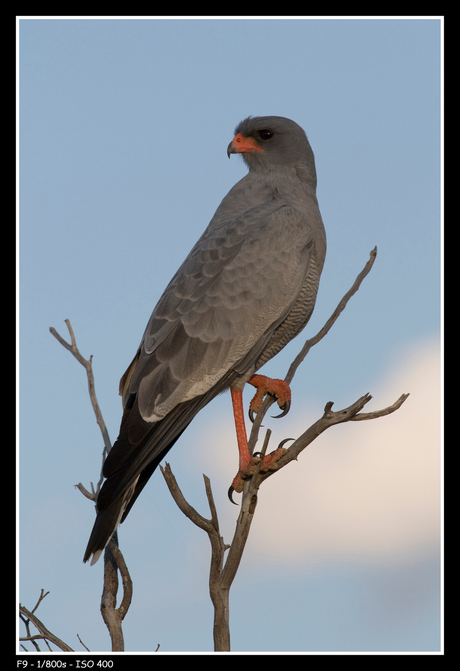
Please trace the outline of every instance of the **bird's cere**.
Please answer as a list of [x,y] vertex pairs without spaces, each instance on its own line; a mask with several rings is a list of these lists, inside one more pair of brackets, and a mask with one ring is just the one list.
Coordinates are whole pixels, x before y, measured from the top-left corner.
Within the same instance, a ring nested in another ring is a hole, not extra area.
[[264,151],[263,147],[260,147],[255,139],[251,137],[245,137],[242,133],[238,133],[233,139],[228,148],[227,152],[228,156],[233,153],[248,153],[256,151]]

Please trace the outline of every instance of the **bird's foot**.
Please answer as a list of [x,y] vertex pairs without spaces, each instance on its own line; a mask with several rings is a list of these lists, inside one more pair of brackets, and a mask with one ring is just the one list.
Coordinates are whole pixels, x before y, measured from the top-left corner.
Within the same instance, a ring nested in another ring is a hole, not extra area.
[[260,467],[260,473],[266,473],[269,471],[273,471],[278,469],[278,463],[281,458],[287,451],[284,447],[279,447],[274,451],[264,457],[263,462],[259,452],[251,456],[246,466],[240,469],[233,481],[229,491],[229,499],[233,502],[231,495],[233,491],[240,493],[243,491],[244,482],[252,477],[257,467],[262,460],[262,464]]
[[274,396],[283,412],[275,417],[278,418],[285,416],[289,411],[291,403],[291,391],[289,386],[284,380],[278,379],[274,379],[261,375],[255,374],[248,382],[258,389],[250,403],[249,410],[249,417],[253,423],[255,416],[259,410],[266,394],[270,394]]

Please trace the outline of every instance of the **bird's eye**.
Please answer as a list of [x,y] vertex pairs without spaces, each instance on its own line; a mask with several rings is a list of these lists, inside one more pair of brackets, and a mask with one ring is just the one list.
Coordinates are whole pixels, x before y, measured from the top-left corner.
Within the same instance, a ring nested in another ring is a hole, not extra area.
[[268,129],[263,129],[258,132],[259,136],[262,140],[267,140],[271,139],[274,135],[274,132]]

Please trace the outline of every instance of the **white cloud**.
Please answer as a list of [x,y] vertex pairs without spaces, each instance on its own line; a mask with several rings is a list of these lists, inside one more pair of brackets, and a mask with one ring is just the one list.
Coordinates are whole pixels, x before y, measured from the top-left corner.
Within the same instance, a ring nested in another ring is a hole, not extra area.
[[[299,459],[267,481],[260,490],[259,503],[248,548],[252,556],[262,553],[265,560],[300,563],[348,558],[354,561],[405,561],[409,552],[422,553],[438,541],[440,514],[440,356],[438,343],[414,344],[396,359],[385,379],[372,385],[373,399],[366,408],[370,411],[390,405],[404,392],[410,392],[410,396],[399,410],[392,415],[366,422],[354,422],[330,428],[302,453]],[[290,425],[290,435],[300,435],[307,427]],[[221,451],[236,462],[236,449]],[[225,435],[224,440],[234,444],[233,438]]]

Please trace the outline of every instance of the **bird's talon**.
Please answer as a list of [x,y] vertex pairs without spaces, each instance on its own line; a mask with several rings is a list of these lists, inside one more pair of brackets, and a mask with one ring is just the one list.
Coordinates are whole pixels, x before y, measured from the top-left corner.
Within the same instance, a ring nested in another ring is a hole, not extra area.
[[274,418],[281,418],[287,415],[290,409],[291,405],[290,401],[288,400],[287,399],[285,403],[282,407],[282,413],[276,416],[271,416]]
[[282,440],[278,446],[277,450],[278,449],[282,448],[285,443],[289,441],[294,441],[295,439],[288,438],[283,440]]
[[235,490],[232,484],[229,488],[228,493],[228,497],[231,503],[235,504],[233,505],[238,505],[233,499],[233,493]]

